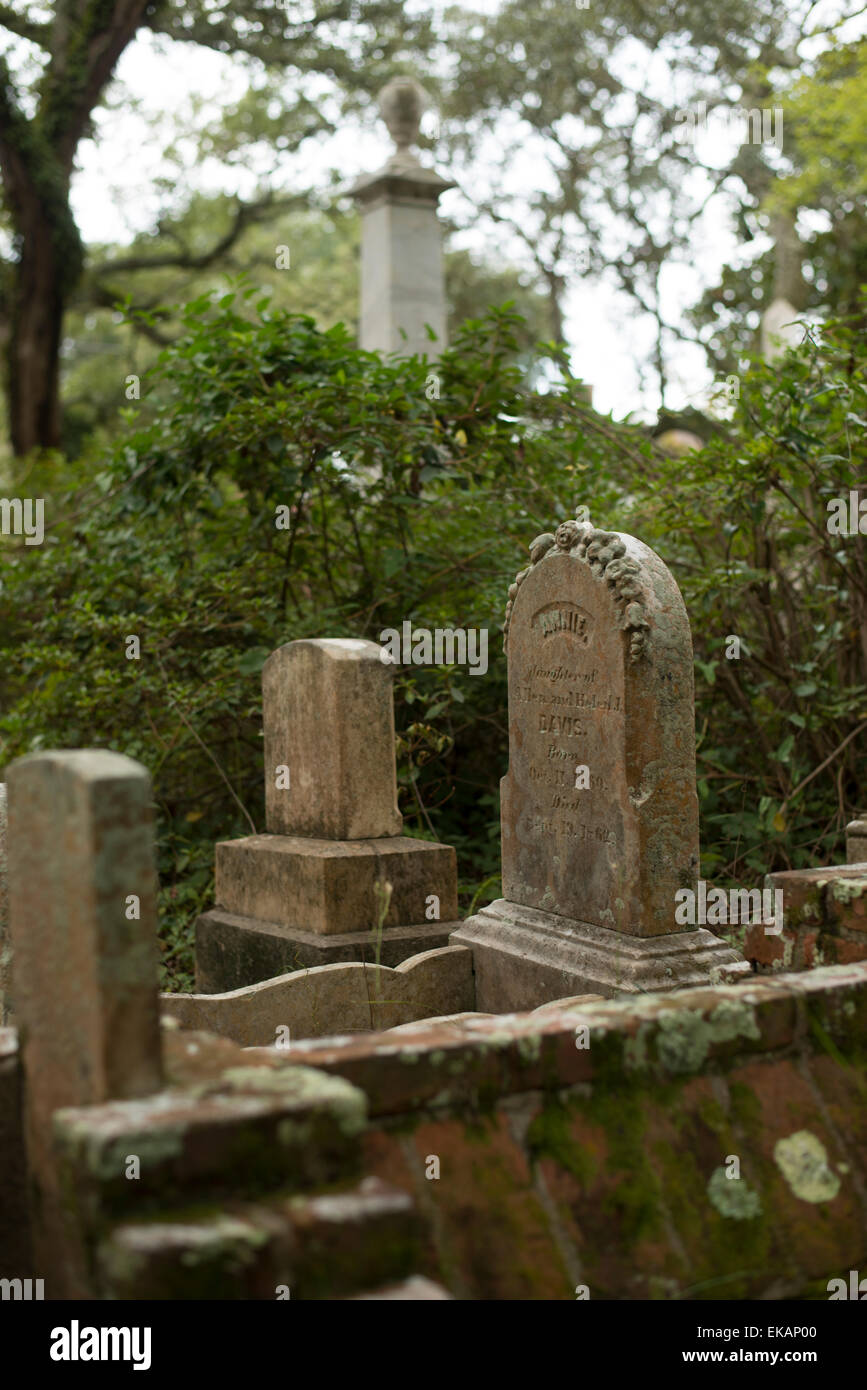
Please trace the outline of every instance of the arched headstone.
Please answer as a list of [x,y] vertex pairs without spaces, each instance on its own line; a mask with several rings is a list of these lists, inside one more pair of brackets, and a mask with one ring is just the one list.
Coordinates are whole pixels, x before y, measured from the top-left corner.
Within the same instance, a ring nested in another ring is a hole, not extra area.
[[712,969],[737,966],[740,957],[710,932],[676,925],[677,890],[695,889],[699,875],[698,805],[696,792],[692,642],[687,614],[676,582],[658,555],[637,539],[569,521],[531,543],[531,562],[511,587],[506,617],[509,693],[510,764],[501,784],[503,898],[467,921],[451,940],[474,947],[479,1010],[532,1008],[548,999],[589,991],[609,994],[670,988],[709,979]]

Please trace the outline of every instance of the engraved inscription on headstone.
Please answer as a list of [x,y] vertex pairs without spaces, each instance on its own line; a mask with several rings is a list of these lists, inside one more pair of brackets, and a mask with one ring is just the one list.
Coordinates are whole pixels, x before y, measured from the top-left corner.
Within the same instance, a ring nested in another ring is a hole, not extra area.
[[[624,762],[616,756],[624,741],[624,712],[620,634],[605,619],[612,600],[582,564],[577,566],[569,555],[559,554],[528,577],[510,625],[509,695],[511,739],[510,769],[502,785],[503,865],[504,893],[509,900],[599,925],[628,930],[618,881],[626,850],[626,827],[619,809],[627,800]],[[587,765],[594,779],[588,788],[576,789],[575,766]]]

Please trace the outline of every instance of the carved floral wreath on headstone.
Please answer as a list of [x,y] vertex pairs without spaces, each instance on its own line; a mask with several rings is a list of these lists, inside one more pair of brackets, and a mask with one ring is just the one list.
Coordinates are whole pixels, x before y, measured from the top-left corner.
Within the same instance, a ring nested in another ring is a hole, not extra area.
[[618,534],[594,529],[591,525],[569,520],[560,524],[555,533],[544,533],[533,540],[529,547],[531,563],[516,575],[514,583],[510,586],[504,625],[504,650],[507,649],[509,624],[515,597],[520,585],[535,566],[551,556],[568,553],[584,561],[597,579],[603,579],[613,591],[620,615],[620,627],[630,633],[630,661],[636,662],[645,653],[649,626],[645,606],[646,591],[642,582],[642,567],[636,560],[626,557],[626,546]]

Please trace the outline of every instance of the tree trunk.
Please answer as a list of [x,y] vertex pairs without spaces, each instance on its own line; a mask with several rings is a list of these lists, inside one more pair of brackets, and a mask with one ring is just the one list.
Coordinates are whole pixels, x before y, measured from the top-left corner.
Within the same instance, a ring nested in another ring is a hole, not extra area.
[[565,286],[565,282],[562,276],[556,274],[553,270],[546,268],[544,273],[548,288],[549,313],[552,336],[552,340],[560,346],[565,342],[563,313],[561,300]]
[[61,436],[61,417],[59,393],[59,356],[65,298],[74,277],[73,266],[67,267],[68,276],[58,254],[56,228],[38,202],[31,200],[16,230],[21,259],[13,265],[10,289],[10,331],[6,349],[7,355],[6,389],[10,436],[14,455],[21,456],[36,448],[59,448]]

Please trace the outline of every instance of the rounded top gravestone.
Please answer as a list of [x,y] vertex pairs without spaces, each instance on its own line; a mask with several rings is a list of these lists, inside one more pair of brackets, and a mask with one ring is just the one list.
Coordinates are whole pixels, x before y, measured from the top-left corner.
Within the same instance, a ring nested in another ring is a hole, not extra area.
[[266,774],[266,827],[271,834],[339,840],[358,840],[400,836],[403,819],[397,807],[392,669],[381,660],[382,649],[375,643],[358,639],[300,639],[281,646],[266,661],[262,672],[264,749]]
[[531,562],[511,586],[506,615],[509,692],[510,765],[501,785],[503,888],[506,900],[575,921],[642,938],[682,931],[675,922],[676,889],[695,887],[699,871],[698,807],[695,782],[694,690],[692,644],[687,614],[676,582],[658,555],[638,539],[568,520],[530,544]]

